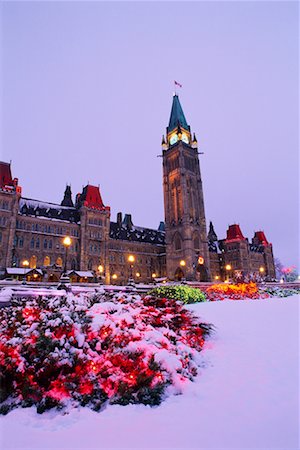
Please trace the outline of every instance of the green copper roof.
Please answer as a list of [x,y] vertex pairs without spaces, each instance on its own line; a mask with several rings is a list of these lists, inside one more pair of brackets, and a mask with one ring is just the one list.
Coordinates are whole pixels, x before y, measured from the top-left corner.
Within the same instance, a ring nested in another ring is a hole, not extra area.
[[188,131],[190,128],[188,125],[184,114],[177,94],[173,95],[173,100],[171,112],[169,123],[167,130],[167,132],[169,132],[176,128],[179,125]]

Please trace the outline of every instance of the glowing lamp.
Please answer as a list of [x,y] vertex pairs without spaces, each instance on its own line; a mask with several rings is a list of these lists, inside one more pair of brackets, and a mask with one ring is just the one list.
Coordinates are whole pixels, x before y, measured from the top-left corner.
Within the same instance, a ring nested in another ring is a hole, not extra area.
[[104,268],[103,265],[99,265],[98,268],[99,273],[103,273],[104,272]]
[[134,263],[135,259],[134,255],[129,255],[128,258],[128,262],[133,263]]
[[265,271],[264,267],[260,267],[259,270],[260,273],[263,273]]
[[118,274],[113,274],[112,276],[112,280],[113,278],[114,280],[118,278],[117,275]]
[[219,276],[215,276],[215,278],[217,281],[220,277]]
[[198,263],[199,265],[203,265],[204,263],[204,258],[201,256],[199,256],[198,259]]
[[180,266],[183,267],[187,266],[186,265],[186,264],[185,260],[181,260],[180,262]]
[[24,267],[28,267],[29,265],[29,261],[28,260],[24,260],[22,263],[22,264]]
[[136,276],[138,279],[141,275],[139,272],[136,272]]
[[63,244],[65,247],[69,247],[70,246],[72,242],[70,237],[68,236],[66,236],[63,240]]
[[229,264],[228,263],[225,267],[226,270],[229,271],[231,270],[231,265]]
[[39,276],[35,273],[33,276],[35,279]]
[[152,273],[152,278],[156,278],[157,274],[156,273]]

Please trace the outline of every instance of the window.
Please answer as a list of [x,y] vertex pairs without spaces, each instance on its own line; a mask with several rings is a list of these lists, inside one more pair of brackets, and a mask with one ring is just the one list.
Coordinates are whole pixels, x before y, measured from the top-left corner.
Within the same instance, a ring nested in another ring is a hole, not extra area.
[[30,242],[30,248],[33,249],[35,245],[34,239],[33,236]]
[[44,246],[43,244],[44,249],[47,249],[48,247],[48,243],[47,239],[44,239]]
[[45,267],[50,266],[50,257],[48,256],[47,255],[44,259],[44,265]]
[[175,243],[175,250],[180,250],[181,248],[181,240],[179,236],[176,236],[174,241]]
[[36,268],[37,264],[37,258],[34,254],[32,257],[31,255],[30,262],[30,268]]
[[195,237],[194,240],[194,248],[198,250],[200,249],[200,242],[199,237]]
[[56,265],[62,267],[63,263],[63,262],[61,257],[58,257],[56,261]]
[[36,240],[36,248],[40,248],[40,240],[38,237]]
[[52,240],[49,240],[49,249],[52,249]]

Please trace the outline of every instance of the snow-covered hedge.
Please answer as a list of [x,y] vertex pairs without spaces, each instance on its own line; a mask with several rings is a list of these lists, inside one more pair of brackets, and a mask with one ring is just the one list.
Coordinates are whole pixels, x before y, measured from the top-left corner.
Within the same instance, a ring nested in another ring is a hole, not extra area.
[[211,330],[211,326],[203,323],[178,302],[149,296],[144,298],[130,295],[116,295],[109,299],[100,294],[88,295],[68,295],[57,297],[45,296],[28,300],[12,300],[12,306],[0,310],[0,384],[1,388],[0,411],[5,414],[15,407],[36,405],[39,413],[53,407],[60,407],[86,405],[98,411],[106,402],[119,404],[138,403],[157,405],[168,392],[181,392],[183,386],[197,375],[197,366],[200,360],[199,356],[207,336]]
[[172,299],[181,301],[186,304],[201,302],[206,301],[206,297],[204,293],[200,289],[191,287],[184,285],[175,285],[173,286],[162,286],[155,288],[148,293],[151,295],[156,296],[162,298]]
[[274,286],[275,287],[268,287],[260,289],[260,292],[267,295],[272,297],[273,296],[285,298],[283,297],[290,297],[288,296],[296,295],[300,293],[300,289],[296,287],[297,288],[282,288]]

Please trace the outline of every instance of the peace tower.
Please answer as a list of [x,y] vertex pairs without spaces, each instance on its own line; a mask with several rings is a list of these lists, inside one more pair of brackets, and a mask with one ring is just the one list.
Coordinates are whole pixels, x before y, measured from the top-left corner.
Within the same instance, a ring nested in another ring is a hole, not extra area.
[[192,138],[191,129],[187,122],[177,94],[174,94],[169,124],[166,130],[166,139],[163,135],[162,144],[163,174],[166,244],[166,272],[169,279],[178,280],[182,279],[204,281],[210,280],[210,270],[203,190],[201,177],[197,139],[194,133]]

